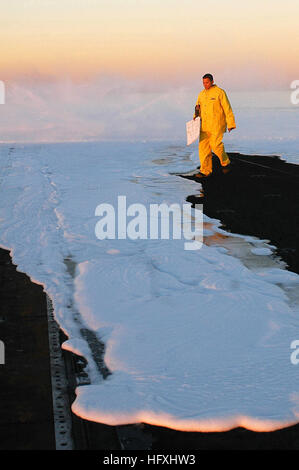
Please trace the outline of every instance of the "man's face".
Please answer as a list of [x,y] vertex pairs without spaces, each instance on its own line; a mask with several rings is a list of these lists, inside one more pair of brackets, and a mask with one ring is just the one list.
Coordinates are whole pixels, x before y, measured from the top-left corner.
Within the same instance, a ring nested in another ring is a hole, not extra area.
[[204,78],[203,81],[203,85],[206,90],[207,90],[213,85],[214,81],[212,81],[208,78]]

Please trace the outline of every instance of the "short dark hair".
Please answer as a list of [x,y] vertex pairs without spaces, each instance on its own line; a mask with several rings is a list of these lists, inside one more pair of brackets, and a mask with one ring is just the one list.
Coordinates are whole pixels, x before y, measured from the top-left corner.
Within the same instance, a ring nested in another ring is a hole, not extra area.
[[213,75],[208,73],[206,74],[202,77],[203,79],[208,78],[212,83],[213,79]]

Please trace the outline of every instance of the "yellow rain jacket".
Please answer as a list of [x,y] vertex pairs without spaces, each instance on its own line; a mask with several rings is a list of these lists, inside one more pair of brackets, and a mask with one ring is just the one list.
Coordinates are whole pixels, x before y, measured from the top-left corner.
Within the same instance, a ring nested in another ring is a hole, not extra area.
[[200,105],[199,114],[201,118],[201,130],[204,132],[210,132],[214,134],[222,133],[226,132],[227,128],[235,128],[236,126],[233,112],[229,101],[225,91],[216,85],[212,85],[208,90],[204,89],[199,93],[196,105]]

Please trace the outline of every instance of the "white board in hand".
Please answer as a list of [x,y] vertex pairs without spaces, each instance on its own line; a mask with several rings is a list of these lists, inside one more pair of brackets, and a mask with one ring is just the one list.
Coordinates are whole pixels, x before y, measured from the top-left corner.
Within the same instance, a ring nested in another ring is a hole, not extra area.
[[194,120],[188,121],[186,124],[187,141],[187,145],[188,145],[192,144],[195,140],[199,138],[200,128],[200,118],[198,117]]

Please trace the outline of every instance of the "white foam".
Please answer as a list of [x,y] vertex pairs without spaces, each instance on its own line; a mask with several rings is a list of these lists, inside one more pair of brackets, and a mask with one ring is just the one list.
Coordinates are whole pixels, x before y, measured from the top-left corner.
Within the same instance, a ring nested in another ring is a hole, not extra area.
[[271,255],[272,253],[271,249],[262,247],[255,247],[251,249],[251,252],[256,255],[264,256]]
[[[154,143],[144,144],[92,144],[15,146],[13,164],[1,186],[1,245],[11,248],[14,262],[33,279],[42,284],[52,299],[57,320],[70,339],[62,346],[86,357],[92,385],[77,388],[73,411],[85,418],[109,424],[123,424],[141,421],[186,430],[224,430],[238,425],[261,431],[279,428],[299,421],[297,397],[299,392],[299,369],[290,362],[290,343],[299,337],[299,311],[289,305],[288,298],[281,285],[288,286],[298,282],[299,276],[280,269],[249,270],[240,260],[232,256],[222,247],[205,245],[198,251],[184,251],[184,240],[97,240],[94,230],[97,219],[94,214],[96,206],[102,202],[117,204],[117,195],[125,194],[129,204],[135,202],[147,205],[154,202],[183,203],[188,195],[198,192],[199,184],[167,173],[194,168],[194,163],[182,158],[187,149]],[[105,344],[104,360],[111,373],[104,381],[98,370],[89,342],[81,334],[82,328],[91,330],[96,338]],[[219,228],[219,221],[205,217],[207,237],[214,233],[227,233]],[[173,157],[162,165],[152,161],[167,155]],[[266,254],[267,244],[263,240],[258,254]],[[259,244],[254,237],[243,237],[246,242]],[[231,237],[242,237],[237,234],[225,234]]]

